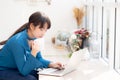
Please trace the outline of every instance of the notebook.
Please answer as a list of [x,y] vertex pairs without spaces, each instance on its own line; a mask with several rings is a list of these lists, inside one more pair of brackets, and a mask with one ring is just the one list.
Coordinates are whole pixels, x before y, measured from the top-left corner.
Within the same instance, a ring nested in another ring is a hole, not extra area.
[[63,76],[77,69],[80,64],[81,58],[80,60],[81,56],[80,54],[83,54],[83,51],[81,50],[78,51],[74,52],[73,53],[67,64],[66,64],[64,69],[60,70],[52,68],[48,68],[41,70],[38,69],[39,72],[37,73],[40,75],[44,75],[57,76]]

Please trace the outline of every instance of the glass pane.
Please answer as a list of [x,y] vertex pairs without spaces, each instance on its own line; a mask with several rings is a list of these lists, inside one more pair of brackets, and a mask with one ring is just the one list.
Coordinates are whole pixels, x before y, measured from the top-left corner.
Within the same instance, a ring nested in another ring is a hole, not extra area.
[[119,26],[120,24],[119,20],[120,22],[120,15],[119,17],[120,13],[120,9],[118,7],[116,10],[116,39],[114,40],[116,40],[115,53],[115,68],[119,73],[120,71],[120,34],[119,36],[120,32],[120,30],[119,32],[120,28]]
[[87,22],[87,26],[89,31],[92,32],[92,27],[93,23],[92,25],[93,19],[93,7],[89,6],[87,6],[87,14],[86,12],[87,18],[86,16]]
[[[92,53],[91,54],[93,54],[94,58],[99,58],[101,54],[100,53],[101,53],[101,33],[102,31],[101,31],[102,30],[101,27],[102,27],[102,7],[94,7],[94,11],[93,11],[94,13],[93,13],[94,15],[93,15],[93,20],[95,21],[93,23],[92,33],[91,36],[93,38],[93,40],[91,40],[93,42],[92,45],[90,46],[90,48],[93,47],[92,49],[94,50],[94,52],[92,51]],[[94,43],[94,44],[93,44]],[[92,45],[93,45],[93,46]]]
[[106,36],[107,34],[106,38],[107,36],[106,43],[106,58],[110,57],[109,56],[109,27],[107,26]]
[[116,0],[116,2],[120,2],[120,0]]
[[103,48],[102,57],[106,59],[107,58],[108,60],[109,56],[109,33],[110,19],[110,13],[108,9],[104,8],[103,13],[103,46],[102,50]]

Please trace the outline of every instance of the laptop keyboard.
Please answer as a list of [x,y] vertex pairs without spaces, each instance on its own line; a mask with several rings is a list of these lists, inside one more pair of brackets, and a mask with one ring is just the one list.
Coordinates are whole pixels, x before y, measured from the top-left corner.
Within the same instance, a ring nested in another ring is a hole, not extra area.
[[57,71],[58,69],[51,68],[47,68],[42,70],[39,72],[45,73],[49,73]]
[[63,69],[61,70],[57,70],[52,73],[56,74],[60,74],[65,70]]

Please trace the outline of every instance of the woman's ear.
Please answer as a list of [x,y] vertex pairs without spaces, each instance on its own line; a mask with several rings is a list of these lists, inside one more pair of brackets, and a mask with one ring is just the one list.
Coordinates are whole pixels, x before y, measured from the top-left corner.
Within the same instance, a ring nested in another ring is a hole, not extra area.
[[30,23],[30,29],[33,30],[35,29],[33,28],[35,28],[33,23]]

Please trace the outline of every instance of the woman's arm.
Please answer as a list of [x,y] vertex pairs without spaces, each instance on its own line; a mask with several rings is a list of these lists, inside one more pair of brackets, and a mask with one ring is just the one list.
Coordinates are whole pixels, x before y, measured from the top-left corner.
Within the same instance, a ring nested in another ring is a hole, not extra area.
[[36,58],[42,63],[44,68],[48,68],[50,63],[52,62],[50,61],[45,59],[41,56],[41,52],[38,52]]
[[50,68],[63,69],[64,68],[63,64],[62,64],[59,62],[54,62],[56,63],[43,59],[40,52],[39,52],[36,57],[44,66],[44,68],[46,68],[50,67]]
[[43,65],[43,64],[36,59],[33,55],[31,55],[30,51],[27,51],[23,48],[25,47],[23,47],[16,42],[14,42],[11,44],[13,45],[8,48],[10,49],[12,53],[16,64],[18,69],[22,75],[26,75],[30,73],[30,72],[36,68],[37,68],[41,67],[42,69]]

